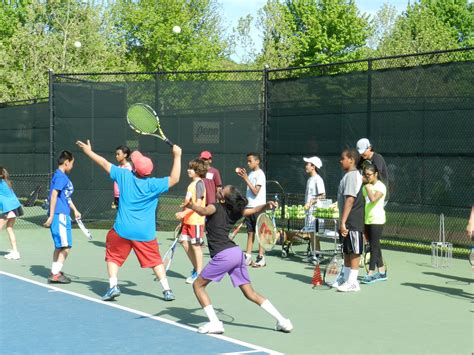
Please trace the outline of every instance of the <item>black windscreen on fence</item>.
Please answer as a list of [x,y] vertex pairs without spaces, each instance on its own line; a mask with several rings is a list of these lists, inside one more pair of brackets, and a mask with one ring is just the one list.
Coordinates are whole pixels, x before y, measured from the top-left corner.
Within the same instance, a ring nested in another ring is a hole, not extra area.
[[7,105],[0,106],[0,165],[7,167],[11,174],[47,173],[49,170],[49,153],[50,149],[49,142],[50,123],[49,106],[48,102],[44,100],[27,100],[12,103]]

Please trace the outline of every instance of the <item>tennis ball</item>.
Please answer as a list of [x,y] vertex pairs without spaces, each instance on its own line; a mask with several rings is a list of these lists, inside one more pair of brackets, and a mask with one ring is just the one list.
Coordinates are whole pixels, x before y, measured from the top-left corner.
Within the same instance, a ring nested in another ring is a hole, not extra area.
[[76,48],[80,48],[82,45],[80,41],[76,41],[75,40],[74,45]]
[[235,171],[238,175],[240,173],[240,169],[241,168],[237,167],[236,166]]
[[174,33],[179,34],[181,31],[181,27],[179,26],[174,26],[172,30]]

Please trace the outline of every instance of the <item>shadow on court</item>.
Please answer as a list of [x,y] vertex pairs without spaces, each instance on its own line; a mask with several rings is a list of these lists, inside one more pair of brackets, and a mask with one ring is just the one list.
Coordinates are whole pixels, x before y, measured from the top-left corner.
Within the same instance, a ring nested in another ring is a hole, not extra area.
[[472,278],[466,278],[453,275],[449,275],[435,272],[423,272],[423,274],[440,277],[451,280],[452,281],[446,281],[447,284],[456,283],[458,283],[468,285],[472,283],[473,282]]
[[[181,324],[188,325],[198,326],[208,322],[208,318],[202,315],[196,314],[196,312],[203,310],[200,308],[191,308],[171,307],[167,307],[167,308],[154,315],[159,317],[167,315],[171,316],[176,319],[176,322]],[[227,314],[221,309],[215,309],[215,310],[219,319],[225,324],[231,324],[235,326],[257,329],[269,330],[274,331],[274,328],[265,327],[248,324],[238,323],[235,322],[235,318],[231,315]]]
[[415,288],[421,291],[433,292],[445,295],[451,297],[462,299],[467,299],[471,300],[474,296],[474,294],[469,293],[464,291],[463,289],[455,288],[444,287],[427,284],[409,283],[401,283],[402,286],[407,286]]
[[104,247],[106,247],[106,243],[101,241],[93,240],[91,241],[90,242],[90,243],[98,247],[106,248]]
[[307,275],[302,274],[298,274],[289,272],[276,272],[276,274],[282,275],[288,278],[295,280],[300,281],[308,285],[311,285],[312,279],[312,277]]
[[[90,291],[101,297],[105,294],[109,286],[108,280],[102,279],[94,279],[82,277],[79,277],[73,274],[65,273],[71,279],[73,283],[86,285]],[[144,296],[156,299],[163,300],[163,298],[160,294],[160,291],[156,294],[140,291],[133,288],[138,285],[136,283],[129,281],[119,280],[119,286],[122,294],[133,296]],[[46,283],[48,277],[50,273],[50,269],[47,268],[42,265],[30,265],[30,270],[33,275],[44,277]]]

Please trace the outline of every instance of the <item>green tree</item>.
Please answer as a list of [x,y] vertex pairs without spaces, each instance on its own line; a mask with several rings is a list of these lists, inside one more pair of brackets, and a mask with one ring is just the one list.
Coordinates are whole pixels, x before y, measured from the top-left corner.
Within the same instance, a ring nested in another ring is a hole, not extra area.
[[230,39],[232,47],[240,46],[242,52],[238,54],[239,59],[238,61],[244,65],[241,67],[250,67],[254,63],[257,56],[257,52],[254,41],[251,35],[251,27],[254,19],[251,15],[247,15],[247,16],[240,18],[237,25],[233,30],[233,33]]
[[[220,33],[224,33],[216,1],[212,0],[120,0],[115,3],[113,11],[116,25],[127,44],[127,50],[128,58],[139,63],[141,69],[149,71],[156,71],[212,69],[218,68],[220,62],[228,56],[229,45],[228,40]],[[176,34],[172,30],[174,26],[180,26],[181,32]]]
[[266,63],[273,67],[299,66],[320,63],[328,63],[338,61],[355,59],[359,57],[360,50],[365,44],[370,31],[367,17],[359,13],[354,1],[340,0],[269,0],[259,13],[259,25],[263,32],[263,50],[258,60],[261,64]]
[[474,21],[472,8],[472,4],[468,4],[467,0],[438,1],[422,0],[408,5],[407,10],[398,18],[391,31],[381,40],[377,51],[378,55],[392,55],[450,49],[469,46],[473,44],[473,35]]
[[[79,1],[43,1],[35,0],[14,11],[21,11],[21,21],[18,21],[14,29],[4,35],[0,49],[0,101],[6,101],[48,96],[48,79],[47,70],[52,69],[56,72],[77,72],[112,71],[132,69],[137,69],[136,65],[125,59],[126,45],[120,39],[111,23],[107,8]],[[79,49],[73,45],[78,40],[82,45]]]

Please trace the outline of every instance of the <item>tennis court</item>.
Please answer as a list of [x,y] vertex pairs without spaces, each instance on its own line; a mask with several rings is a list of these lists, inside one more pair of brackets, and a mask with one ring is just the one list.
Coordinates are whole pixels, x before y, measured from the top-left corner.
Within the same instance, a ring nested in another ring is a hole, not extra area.
[[[93,230],[94,240],[90,242],[77,230],[73,229],[74,245],[64,271],[74,281],[70,284],[51,287],[45,283],[50,270],[52,244],[48,230],[35,228],[16,231],[22,258],[18,261],[0,260],[0,282],[2,314],[1,333],[2,348],[11,353],[105,353],[263,353],[278,352],[290,354],[313,353],[329,354],[338,353],[427,353],[464,354],[473,352],[473,293],[471,267],[466,259],[454,259],[451,268],[434,270],[429,256],[391,251],[385,252],[389,267],[389,281],[363,286],[361,292],[348,294],[338,293],[325,287],[311,288],[313,267],[301,261],[299,255],[282,260],[277,251],[270,252],[265,268],[249,270],[254,287],[291,319],[295,327],[293,333],[285,334],[274,331],[274,321],[265,312],[249,302],[226,279],[208,288],[215,308],[226,329],[225,336],[200,335],[192,331],[208,320],[185,281],[191,268],[182,250],[178,249],[168,276],[177,299],[170,303],[162,301],[161,288],[148,269],[141,270],[133,254],[118,274],[122,295],[113,303],[99,301],[108,286],[104,260],[106,230]],[[171,242],[171,232],[158,232],[158,240],[165,249]],[[8,241],[3,231],[0,240],[0,250],[7,251]],[[345,325],[357,328],[356,332],[345,332]],[[242,244],[247,238],[242,234],[235,239]],[[341,336],[348,340],[342,346]],[[301,253],[305,247],[295,247]]]

